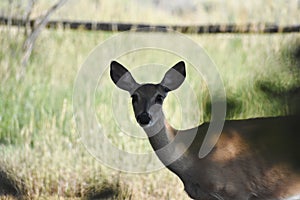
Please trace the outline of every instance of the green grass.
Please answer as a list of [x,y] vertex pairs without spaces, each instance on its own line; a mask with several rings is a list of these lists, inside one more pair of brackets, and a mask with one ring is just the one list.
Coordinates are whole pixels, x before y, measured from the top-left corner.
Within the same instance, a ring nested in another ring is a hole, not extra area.
[[[177,177],[165,169],[156,172],[144,174],[128,174],[106,167],[89,154],[81,142],[73,119],[72,102],[73,85],[78,71],[90,51],[101,42],[113,35],[112,33],[59,30],[45,30],[38,39],[24,77],[17,80],[20,71],[21,45],[24,38],[21,30],[0,27],[0,149],[0,180],[7,176],[16,189],[28,199],[50,199],[67,198],[74,199],[104,197],[116,199],[189,199],[183,191],[183,186]],[[292,97],[289,91],[300,87],[299,70],[299,60],[294,54],[300,46],[300,34],[276,34],[272,35],[187,35],[205,49],[217,66],[225,86],[228,106],[227,118],[241,119],[255,117],[284,115],[290,112],[289,104]],[[79,1],[78,5],[70,5],[66,17],[79,19],[91,19],[94,14],[96,19],[140,22],[139,12],[145,12],[144,22],[189,23],[195,16],[174,18],[162,11],[158,12],[157,17],[153,16],[153,8],[141,8],[141,5],[125,6],[118,0],[100,3],[101,17],[96,8],[90,12],[84,12],[82,18],[78,10],[94,6],[96,1]],[[133,140],[123,135],[115,134],[119,131],[113,119],[110,104],[112,96],[110,92],[114,86],[110,81],[107,73],[104,77],[106,84],[103,90],[97,90],[95,95],[97,116],[107,129],[106,133],[118,147],[128,151],[139,152],[152,151],[147,140]],[[210,105],[209,96],[204,82],[195,76],[191,65],[187,65],[188,74],[187,80],[197,94],[201,111],[201,121],[210,119]],[[170,55],[166,58],[162,52],[138,52],[134,54],[122,57],[121,61],[133,67],[142,62],[173,63],[179,58]],[[182,122],[181,109],[193,109],[188,102],[181,108],[177,105],[175,95],[170,95],[164,108],[168,119],[175,127]],[[213,8],[213,19],[204,18],[207,23],[221,18],[215,13],[219,8]],[[274,13],[269,12],[267,19],[280,15],[276,4]],[[230,22],[237,22],[240,14],[226,18]],[[43,2],[34,13],[38,14],[48,4]],[[286,22],[290,17],[285,14],[279,22]],[[194,122],[187,120],[185,126],[192,126]],[[228,9],[238,11],[240,7],[236,8],[228,5]],[[54,17],[62,17],[63,10]],[[293,12],[290,16],[297,16],[297,12]],[[0,199],[14,199],[8,196]],[[260,19],[250,18],[254,21]],[[125,14],[126,8],[129,14]],[[132,115],[131,120],[135,123]],[[104,10],[114,10],[109,12]]]

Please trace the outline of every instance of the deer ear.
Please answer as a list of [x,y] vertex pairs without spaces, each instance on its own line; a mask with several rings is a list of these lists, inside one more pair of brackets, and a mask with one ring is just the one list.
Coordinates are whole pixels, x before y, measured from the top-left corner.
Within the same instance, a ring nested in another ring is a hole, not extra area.
[[177,89],[183,82],[185,80],[186,74],[185,67],[185,63],[182,61],[180,61],[170,69],[167,71],[162,81],[161,80],[161,85],[168,89],[170,91]]
[[115,61],[112,61],[110,67],[110,74],[111,78],[116,85],[117,86],[121,89],[128,91],[131,94],[140,86],[134,79],[129,71],[123,66],[119,63]]

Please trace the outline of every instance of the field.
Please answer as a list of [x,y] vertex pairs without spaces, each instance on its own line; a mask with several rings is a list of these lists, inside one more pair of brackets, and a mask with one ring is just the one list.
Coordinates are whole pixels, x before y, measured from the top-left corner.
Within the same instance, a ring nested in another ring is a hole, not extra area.
[[[183,190],[183,186],[179,179],[165,168],[154,172],[136,174],[123,172],[111,168],[100,162],[87,151],[78,132],[73,115],[73,94],[74,82],[80,68],[89,54],[97,45],[116,34],[112,32],[88,32],[81,30],[44,30],[37,41],[31,58],[25,70],[20,67],[20,61],[24,36],[22,28],[0,26],[0,176],[0,199],[81,199],[189,199]],[[300,83],[300,33],[264,35],[260,34],[186,35],[201,45],[216,65],[224,84],[227,98],[227,119],[241,119],[257,117],[287,115],[300,109],[295,103],[299,97],[292,91],[299,91]],[[145,6],[135,1],[123,1],[119,0],[107,1],[82,0],[74,4],[68,3],[52,17],[58,18],[131,22],[178,24],[229,22],[239,23],[248,22],[275,22],[281,24],[297,24],[300,18],[297,1],[278,1],[277,3],[253,1],[247,5],[240,5],[231,0],[226,6],[226,10],[220,15],[223,3],[197,3],[198,11],[188,14],[171,12],[149,6]],[[140,152],[150,152],[151,148],[147,139],[135,140],[115,134],[118,128],[113,120],[110,103],[114,86],[110,81],[107,71],[104,77],[107,84],[104,91],[100,90],[96,91],[96,113],[107,129],[106,134],[116,146],[127,151]],[[193,75],[192,67],[187,65],[188,79],[198,97],[201,110],[199,123],[210,119],[210,104],[208,92],[203,81]],[[178,108],[175,95],[170,95],[166,102],[165,109],[168,120],[175,126],[191,127],[195,121],[183,121],[180,109],[193,110],[192,106],[185,100],[186,104]],[[122,61],[128,65],[134,66],[138,63],[174,63],[177,58],[163,59],[159,53],[151,52],[147,55],[137,53],[135,57],[125,56]],[[16,5],[7,5],[1,1],[0,8],[4,14],[17,12],[21,8]],[[40,1],[32,16],[38,15],[49,6],[49,1]],[[265,14],[251,16],[252,9]],[[19,77],[22,70],[27,71],[23,77]],[[81,13],[81,9],[90,11]],[[135,126],[134,130],[142,131]],[[130,110],[128,97],[128,109]]]

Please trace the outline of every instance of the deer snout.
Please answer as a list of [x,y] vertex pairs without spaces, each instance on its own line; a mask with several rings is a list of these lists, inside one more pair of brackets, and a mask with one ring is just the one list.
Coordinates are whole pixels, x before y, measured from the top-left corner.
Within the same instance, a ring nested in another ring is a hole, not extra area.
[[142,113],[137,116],[137,122],[142,126],[144,126],[149,124],[151,120],[151,116],[146,112],[144,112]]

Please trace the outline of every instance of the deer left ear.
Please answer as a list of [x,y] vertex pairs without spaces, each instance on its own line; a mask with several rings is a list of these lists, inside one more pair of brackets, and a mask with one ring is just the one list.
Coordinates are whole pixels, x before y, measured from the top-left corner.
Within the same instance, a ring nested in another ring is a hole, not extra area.
[[185,63],[182,61],[180,61],[170,69],[167,71],[162,81],[161,80],[161,85],[168,89],[170,91],[177,89],[183,82],[185,80],[186,74],[185,67]]
[[134,79],[129,71],[119,63],[115,61],[112,61],[110,67],[110,74],[111,78],[116,85],[117,86],[121,89],[128,91],[131,94],[140,86]]

